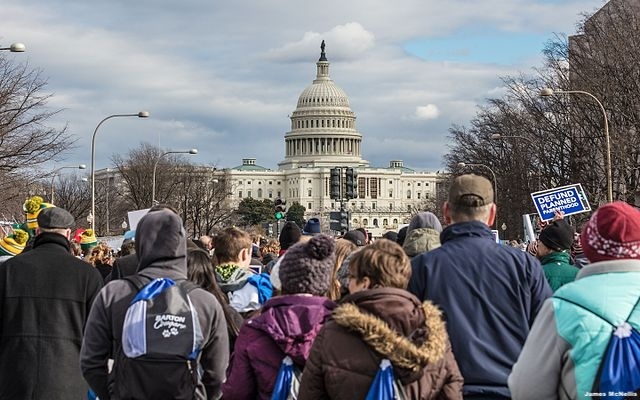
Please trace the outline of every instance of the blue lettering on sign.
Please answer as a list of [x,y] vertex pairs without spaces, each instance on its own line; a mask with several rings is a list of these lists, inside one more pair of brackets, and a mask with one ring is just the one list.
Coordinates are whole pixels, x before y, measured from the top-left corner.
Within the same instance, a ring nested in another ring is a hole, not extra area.
[[563,211],[566,216],[591,210],[580,185],[577,185],[567,186],[535,193],[531,194],[541,219],[545,221],[553,218],[556,211]]

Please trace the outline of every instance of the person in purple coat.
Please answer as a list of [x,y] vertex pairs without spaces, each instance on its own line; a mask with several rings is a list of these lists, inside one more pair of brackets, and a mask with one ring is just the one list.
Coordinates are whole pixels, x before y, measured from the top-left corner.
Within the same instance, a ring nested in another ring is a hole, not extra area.
[[327,235],[317,235],[307,242],[294,245],[287,252],[281,262],[279,269],[279,276],[282,283],[282,295],[268,300],[263,306],[259,315],[247,321],[240,330],[227,374],[227,380],[223,386],[223,396],[224,400],[243,399],[270,399],[281,363],[285,356],[289,356],[300,370],[303,370],[315,337],[335,307],[335,303],[325,297],[330,286],[333,267],[335,260],[335,241]]

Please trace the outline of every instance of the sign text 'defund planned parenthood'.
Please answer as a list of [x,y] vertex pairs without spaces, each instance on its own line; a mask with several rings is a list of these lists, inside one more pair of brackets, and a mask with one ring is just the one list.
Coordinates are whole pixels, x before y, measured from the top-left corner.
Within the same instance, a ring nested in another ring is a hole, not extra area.
[[589,203],[580,184],[575,184],[537,192],[531,194],[533,201],[540,216],[543,221],[547,221],[553,219],[555,211],[563,211],[565,216],[585,212],[591,210]]

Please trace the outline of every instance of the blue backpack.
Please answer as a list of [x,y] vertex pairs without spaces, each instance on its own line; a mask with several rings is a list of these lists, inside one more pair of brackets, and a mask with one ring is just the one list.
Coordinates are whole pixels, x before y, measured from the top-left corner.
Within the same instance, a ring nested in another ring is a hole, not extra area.
[[199,381],[198,370],[200,353],[204,340],[197,313],[188,294],[198,286],[189,281],[176,282],[167,278],[159,278],[152,280],[136,275],[124,278],[136,287],[138,291],[128,307],[124,321],[121,342],[116,351],[114,367],[113,397],[131,399],[193,399]]
[[402,387],[394,377],[392,365],[388,359],[383,359],[380,364],[378,371],[373,381],[365,398],[365,400],[403,400],[408,398],[404,392]]
[[612,333],[600,364],[592,389],[593,393],[602,393],[604,399],[614,399],[637,398],[640,394],[640,333],[627,322],[640,300],[640,298],[632,308],[630,313],[622,324],[618,325],[613,324],[609,320],[589,309],[577,303],[562,297],[554,296],[556,298],[568,302],[589,312],[612,326]]

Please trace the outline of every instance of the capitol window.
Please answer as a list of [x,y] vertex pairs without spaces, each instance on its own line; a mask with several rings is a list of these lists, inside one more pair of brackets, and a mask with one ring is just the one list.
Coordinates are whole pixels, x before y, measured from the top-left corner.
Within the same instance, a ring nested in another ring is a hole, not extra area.
[[258,189],[257,194],[258,194],[258,198],[262,198],[262,189]]
[[238,193],[238,197],[241,198],[243,197],[243,193],[241,189]]
[[247,193],[247,197],[251,198],[252,196],[252,191],[249,190]]

